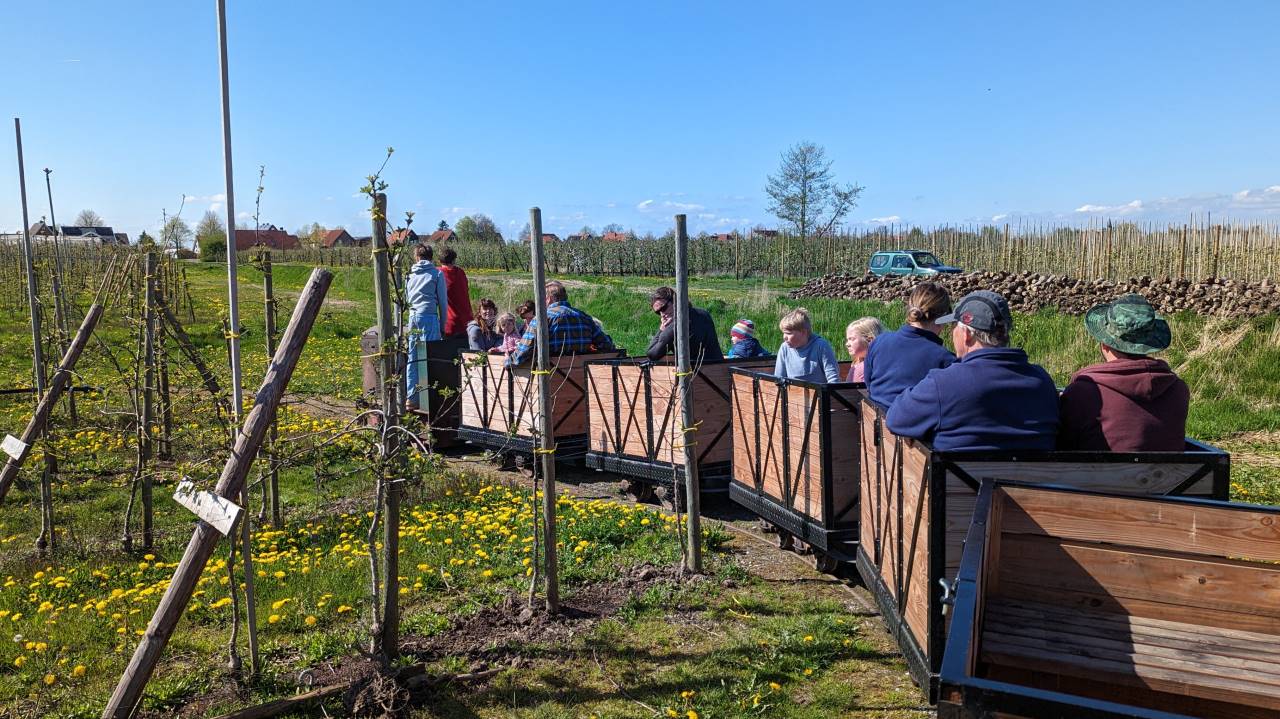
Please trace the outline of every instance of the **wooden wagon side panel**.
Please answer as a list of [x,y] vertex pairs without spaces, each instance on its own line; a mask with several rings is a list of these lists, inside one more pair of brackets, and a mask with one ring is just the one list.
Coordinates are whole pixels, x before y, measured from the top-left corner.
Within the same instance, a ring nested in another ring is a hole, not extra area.
[[698,426],[696,432],[692,433],[697,444],[695,453],[700,464],[724,463],[732,461],[734,454],[734,437],[731,426],[732,414],[732,395],[734,383],[731,367],[739,367],[761,371],[772,369],[773,361],[746,360],[739,362],[704,365],[699,368],[694,376],[691,390]]
[[903,442],[881,426],[881,444],[879,454],[879,465],[877,471],[880,477],[883,510],[880,518],[881,528],[879,535],[882,549],[880,568],[881,579],[895,603],[900,595],[899,562],[900,552],[900,539],[903,531],[902,508],[902,473],[900,464]]
[[899,606],[911,632],[920,647],[928,647],[930,580],[929,545],[930,541],[929,462],[928,450],[918,443],[908,439],[900,442],[902,447],[901,478],[902,487],[901,532],[900,548],[902,553],[902,595],[899,599]]
[[637,362],[594,362],[587,365],[586,373],[589,377],[587,388],[588,451],[595,453],[644,458],[649,456],[649,443],[646,420],[647,409],[645,369]]
[[755,389],[757,381],[754,377],[740,375],[732,375],[733,447],[732,476],[734,481],[742,485],[753,488],[759,493],[762,489],[763,476],[760,471],[759,458],[764,447],[761,429],[763,424],[761,413],[757,406],[758,396]]
[[873,409],[861,403],[862,410],[858,427],[860,435],[858,449],[861,455],[859,482],[860,501],[859,506],[859,539],[861,551],[878,570],[881,565],[883,533],[885,526],[886,506],[885,487],[881,472],[877,431],[877,416]]
[[461,355],[461,390],[462,395],[461,426],[474,427],[504,434],[508,429],[507,397],[510,370],[504,366],[504,357],[475,352],[466,352]]
[[811,518],[820,525],[828,521],[823,509],[822,444],[821,422],[822,404],[822,390],[798,385],[787,386],[789,442],[790,495],[786,504],[795,511]]
[[761,381],[759,385],[760,429],[761,434],[760,451],[761,482],[760,487],[763,493],[785,505],[784,498],[790,485],[785,476],[783,455],[785,438],[783,416],[783,403],[784,391],[777,384]]
[[1154,462],[1131,463],[1055,461],[1050,462],[961,462],[957,465],[975,479],[989,478],[1030,483],[1045,483],[1063,485],[1092,491],[1115,492],[1128,494],[1161,495],[1171,493],[1197,472],[1206,472],[1192,486],[1177,493],[1188,496],[1212,497],[1213,491],[1213,474],[1204,470],[1205,464],[1197,462],[1166,463]]
[[836,523],[851,523],[857,521],[861,478],[859,470],[861,457],[860,443],[855,441],[860,431],[858,395],[854,388],[837,389],[828,388],[828,392],[832,395],[829,405],[829,435],[823,438],[830,449],[830,463],[827,469],[831,473],[830,486],[833,515],[832,520]]

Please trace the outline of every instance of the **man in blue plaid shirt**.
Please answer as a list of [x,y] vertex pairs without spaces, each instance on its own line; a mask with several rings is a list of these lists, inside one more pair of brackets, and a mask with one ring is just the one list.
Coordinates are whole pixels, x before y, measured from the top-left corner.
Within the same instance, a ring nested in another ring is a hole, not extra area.
[[[553,357],[567,354],[614,350],[613,341],[587,313],[572,307],[567,301],[567,292],[563,284],[557,281],[550,281],[545,284],[548,323],[550,330],[548,336],[549,354]],[[521,339],[507,361],[508,366],[519,365],[535,354],[535,335],[537,323],[536,318],[529,322]]]

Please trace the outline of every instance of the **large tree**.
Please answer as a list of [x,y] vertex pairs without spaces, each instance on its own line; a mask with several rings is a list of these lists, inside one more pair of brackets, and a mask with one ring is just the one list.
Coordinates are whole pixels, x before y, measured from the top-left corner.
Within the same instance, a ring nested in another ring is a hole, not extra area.
[[802,243],[811,236],[820,236],[828,232],[855,207],[863,188],[854,184],[838,185],[823,147],[811,142],[800,142],[783,153],[777,174],[768,176],[766,191],[770,199],[769,210],[781,221],[791,227]]
[[89,227],[105,226],[105,222],[101,216],[91,209],[85,209],[80,211],[74,220],[74,226]]
[[207,242],[221,240],[225,245],[226,235],[225,225],[219,215],[212,211],[206,211],[197,225],[195,231],[196,251]]
[[477,214],[473,216],[464,216],[455,223],[454,230],[460,242],[495,242],[499,243],[503,241],[502,235],[492,219],[482,214]]
[[166,249],[172,248],[181,250],[193,238],[193,231],[181,217],[173,216],[166,221],[162,230],[161,245]]

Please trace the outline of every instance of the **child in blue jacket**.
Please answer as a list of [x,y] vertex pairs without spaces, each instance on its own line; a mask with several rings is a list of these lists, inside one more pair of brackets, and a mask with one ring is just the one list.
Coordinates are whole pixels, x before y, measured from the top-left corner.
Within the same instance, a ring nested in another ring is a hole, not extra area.
[[730,351],[726,354],[726,359],[737,359],[768,358],[773,356],[767,352],[755,337],[755,325],[751,319],[740,319],[732,327],[730,333],[732,345]]

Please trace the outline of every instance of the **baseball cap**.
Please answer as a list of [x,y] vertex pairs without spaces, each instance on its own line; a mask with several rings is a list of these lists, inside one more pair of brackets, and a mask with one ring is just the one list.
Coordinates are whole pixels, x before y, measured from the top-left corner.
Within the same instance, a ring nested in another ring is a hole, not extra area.
[[990,332],[1002,327],[1006,331],[1012,331],[1013,319],[1007,301],[1000,294],[986,290],[979,290],[965,295],[956,305],[951,313],[938,318],[936,322],[940,324],[959,322],[979,331]]

